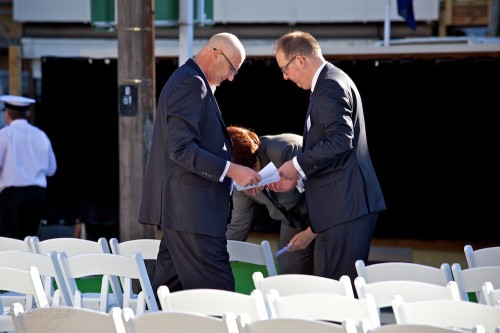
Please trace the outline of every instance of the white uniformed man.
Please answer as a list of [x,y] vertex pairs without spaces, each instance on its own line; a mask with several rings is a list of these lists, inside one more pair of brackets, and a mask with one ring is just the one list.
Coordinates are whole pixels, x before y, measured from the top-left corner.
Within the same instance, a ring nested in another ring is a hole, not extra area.
[[27,236],[36,235],[41,218],[45,218],[47,177],[54,175],[57,167],[55,157],[50,140],[43,131],[28,122],[30,104],[36,103],[34,99],[26,98],[21,96],[5,95],[0,97],[5,106],[6,126],[0,129],[0,236],[22,239]]

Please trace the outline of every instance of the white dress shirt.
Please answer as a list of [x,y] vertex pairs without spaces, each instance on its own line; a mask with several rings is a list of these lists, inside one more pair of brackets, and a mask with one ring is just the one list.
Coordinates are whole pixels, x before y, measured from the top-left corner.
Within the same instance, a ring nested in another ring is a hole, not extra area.
[[46,176],[53,176],[57,168],[55,155],[52,148],[50,140],[44,132],[36,127],[28,123],[27,119],[17,119],[12,121],[9,125],[0,129],[0,192],[7,187],[38,186],[46,188],[47,184]]

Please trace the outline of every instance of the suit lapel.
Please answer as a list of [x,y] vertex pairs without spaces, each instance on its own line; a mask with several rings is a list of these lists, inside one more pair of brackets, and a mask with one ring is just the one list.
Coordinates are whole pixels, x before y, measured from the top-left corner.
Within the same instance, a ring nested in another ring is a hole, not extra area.
[[210,102],[212,106],[211,108],[216,114],[220,122],[227,140],[232,147],[230,138],[228,132],[227,134],[226,126],[221,113],[219,107],[212,90],[208,81],[205,75],[201,69],[192,58],[191,58],[186,61],[186,65],[192,67],[199,75],[203,80],[205,84],[207,90],[207,94]]
[[308,120],[310,120],[311,113],[314,106],[315,98],[314,98],[316,94],[320,89],[321,84],[327,72],[332,68],[333,68],[333,64],[327,63],[323,68],[320,73],[318,77],[314,91],[312,95],[311,96],[306,115],[303,132],[303,143],[302,150],[304,150],[306,137],[307,137],[308,129],[307,130],[308,124]]

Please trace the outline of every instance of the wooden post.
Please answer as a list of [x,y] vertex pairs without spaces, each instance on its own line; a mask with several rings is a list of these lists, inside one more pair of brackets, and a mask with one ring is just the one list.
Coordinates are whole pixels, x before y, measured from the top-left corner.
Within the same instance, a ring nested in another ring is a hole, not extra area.
[[489,11],[488,9],[489,17],[489,22],[488,27],[487,36],[493,37],[500,36],[499,22],[500,20],[500,0],[492,0],[489,4]]
[[154,42],[155,38],[154,23],[154,0],[116,0],[117,12],[118,63],[119,129],[119,171],[120,241],[141,238],[155,238],[156,227],[138,224],[138,216],[142,192],[143,177],[145,172],[149,150],[156,104],[155,91],[155,63]]
[[453,0],[445,0],[444,3],[441,3],[442,9],[441,7],[439,26],[439,37],[446,37],[447,35],[447,27],[452,24],[453,6]]
[[8,49],[9,69],[9,94],[14,95],[22,95],[22,70],[21,53],[21,49],[20,45],[9,45]]

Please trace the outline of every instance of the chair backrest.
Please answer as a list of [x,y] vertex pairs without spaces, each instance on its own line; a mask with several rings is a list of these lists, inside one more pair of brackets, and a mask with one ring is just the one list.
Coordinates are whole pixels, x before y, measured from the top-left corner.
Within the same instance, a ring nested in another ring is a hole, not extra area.
[[14,250],[17,251],[30,252],[30,247],[29,242],[30,236],[25,236],[27,237],[23,240],[7,237],[0,237],[0,252],[3,251],[10,251]]
[[[27,269],[17,269],[0,266],[0,290],[7,292],[12,292],[26,295],[26,303],[22,304],[24,308],[31,309],[33,305],[33,300],[37,307],[48,307],[49,303],[45,295],[41,277],[36,266],[31,266]],[[5,304],[3,302],[2,294],[0,294],[0,314],[3,314]]]
[[[363,331],[365,333],[423,333],[463,333],[464,331],[457,329],[449,327],[444,327],[427,324],[387,324],[372,329],[368,329]],[[477,325],[472,329],[471,333],[485,333],[485,328],[481,325]]]
[[77,238],[56,238],[40,241],[38,237],[32,236],[30,241],[32,252],[43,254],[47,254],[51,251],[60,252],[65,252],[68,257],[76,255],[91,253],[111,253],[107,240],[104,238],[99,238],[98,241],[94,241]]
[[[36,267],[32,266],[28,269],[17,269],[0,266],[0,290],[8,292],[12,292],[25,295],[24,300],[20,303],[8,304],[4,303],[3,295],[0,295],[0,332],[13,332],[15,329],[14,324],[10,316],[4,312],[7,307],[12,307],[16,304],[27,309],[32,309],[34,302],[38,308],[49,307],[49,303],[45,295],[41,278]],[[15,301],[18,302],[20,298]]]
[[236,261],[249,263],[261,265],[265,265],[267,269],[269,276],[277,275],[276,267],[269,242],[266,240],[261,241],[260,245],[248,242],[232,240],[227,240],[227,249],[230,256],[230,261]]
[[[137,239],[119,242],[117,238],[111,238],[109,241],[109,245],[111,253],[119,255],[131,256],[135,253],[139,252],[142,256],[145,261],[146,269],[147,269],[150,280],[153,281],[156,270],[156,263],[160,245],[161,240],[157,239]],[[123,283],[125,281],[120,281]]]
[[500,288],[495,289],[492,284],[491,282],[485,282],[482,287],[482,292],[484,296],[486,304],[492,306],[500,306]]
[[373,264],[366,266],[363,260],[357,260],[355,264],[357,275],[363,277],[366,283],[378,282],[392,280],[402,280],[417,281],[446,286],[448,282],[453,280],[450,265],[446,263],[441,264],[440,268],[416,263],[398,262],[388,262]]
[[170,292],[167,286],[160,286],[157,291],[160,304],[162,311],[184,311],[198,313],[206,315],[220,316],[227,312],[233,312],[237,315],[244,312],[248,314],[251,320],[263,320],[269,318],[263,296],[260,290],[255,290],[249,295],[224,290],[212,289],[193,289]]
[[256,289],[259,289],[264,296],[272,289],[278,290],[280,296],[287,296],[296,294],[313,292],[338,294],[354,298],[354,294],[350,278],[346,275],[342,276],[339,280],[332,279],[318,276],[302,274],[287,274],[264,277],[262,273],[258,271],[253,273],[252,278]]
[[239,333],[237,324],[235,314],[230,312],[224,313],[220,318],[216,317],[208,316],[196,313],[172,311],[166,312],[151,312],[135,316],[133,311],[129,308],[123,309],[122,318],[127,333],[158,333],[171,332],[194,333]]
[[97,332],[120,333],[125,333],[120,315],[121,309],[117,308],[113,308],[109,313],[105,313],[83,308],[65,307],[35,308],[29,311],[24,311],[21,305],[17,304],[11,313],[12,320],[14,324],[16,333],[80,333]]
[[467,263],[469,268],[479,267],[484,266],[500,266],[500,246],[496,247],[488,247],[480,249],[474,250],[471,245],[468,244],[464,246],[464,251]]
[[[15,251],[4,251],[0,253],[0,266],[13,268],[17,269],[28,270],[30,266],[36,266],[41,276],[42,276],[45,293],[50,305],[60,304],[72,306],[71,296],[65,283],[57,258],[56,252],[50,252],[46,255],[31,252]],[[15,302],[16,296],[13,294],[11,303]],[[54,282],[57,286],[57,293],[55,293],[54,286]],[[18,295],[17,298],[22,297]]]
[[448,327],[458,328],[464,330],[471,330],[478,324],[482,325],[487,333],[494,333],[496,328],[500,325],[500,307],[495,307],[468,301],[440,300],[413,302],[406,303],[400,295],[395,295],[392,305],[397,324],[427,324]]
[[369,323],[369,327],[376,327],[380,325],[380,319],[378,311],[372,296],[368,294],[365,299],[361,299],[353,298],[341,295],[324,293],[309,293],[293,295],[281,297],[276,289],[272,289],[267,295],[271,318],[299,318],[313,320],[323,320],[341,323],[349,318],[355,321],[356,325],[360,325],[363,321]]
[[368,294],[372,295],[378,308],[382,308],[391,307],[393,298],[396,294],[402,296],[405,302],[411,302],[427,300],[447,299],[452,300],[460,300],[461,298],[457,283],[453,281],[448,282],[447,286],[443,286],[424,282],[401,280],[394,280],[366,283],[363,277],[357,276],[354,282],[358,298],[365,298]]
[[159,239],[137,239],[120,242],[115,238],[110,238],[109,243],[110,249],[113,254],[128,256],[132,256],[135,252],[140,252],[144,260],[156,260],[159,251],[160,241]]
[[[64,252],[60,252],[57,256],[64,278],[65,282],[73,296],[73,302],[74,306],[80,306],[106,312],[113,306],[124,307],[132,307],[133,299],[139,297],[137,301],[136,309],[139,313],[143,312],[144,301],[150,311],[157,311],[159,310],[151,283],[148,277],[143,258],[139,252],[130,257],[106,253],[90,253],[68,257]],[[96,276],[96,275],[103,276],[102,280],[101,291],[98,295],[90,293],[81,294],[78,289],[76,279],[85,277]],[[140,295],[135,295],[132,290],[132,279],[138,279],[141,289]],[[122,279],[124,282],[121,286],[118,279]],[[108,294],[110,286],[112,291],[112,295]],[[112,296],[112,302],[108,299]]]
[[238,316],[238,324],[242,333],[275,333],[279,332],[294,333],[303,333],[307,332],[322,333],[356,333],[358,332],[356,324],[353,320],[348,319],[340,324],[330,323],[330,322],[296,318],[271,318],[266,320],[254,321],[249,320],[245,313]]
[[452,273],[460,291],[463,300],[469,300],[469,293],[476,293],[476,300],[480,303],[486,304],[486,301],[482,292],[482,289],[484,282],[490,282],[494,288],[500,288],[500,266],[481,266],[472,268],[462,269],[459,263],[454,263],[452,266]]

